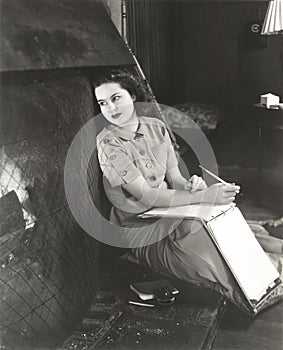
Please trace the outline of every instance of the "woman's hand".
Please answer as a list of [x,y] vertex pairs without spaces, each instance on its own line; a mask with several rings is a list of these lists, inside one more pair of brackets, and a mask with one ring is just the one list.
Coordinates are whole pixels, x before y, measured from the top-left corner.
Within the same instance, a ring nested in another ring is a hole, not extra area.
[[240,186],[232,184],[225,185],[221,183],[218,183],[211,186],[204,191],[203,201],[206,203],[221,204],[228,204],[232,203],[235,199],[236,194],[240,192]]
[[202,177],[196,176],[198,175],[193,175],[184,185],[184,189],[190,191],[192,194],[198,191],[204,190],[207,189],[207,186],[205,182]]

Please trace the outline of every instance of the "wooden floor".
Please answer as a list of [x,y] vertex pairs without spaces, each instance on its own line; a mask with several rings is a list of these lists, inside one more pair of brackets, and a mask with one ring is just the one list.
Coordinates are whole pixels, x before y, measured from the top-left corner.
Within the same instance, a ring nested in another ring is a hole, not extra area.
[[254,320],[244,316],[234,309],[227,310],[218,330],[213,344],[212,349],[217,350],[232,349],[263,350],[272,349],[276,350],[282,349],[283,341],[283,303],[281,302],[258,315]]
[[104,281],[102,288],[94,300],[91,308],[83,321],[61,349],[108,349],[139,350],[164,349],[168,350],[203,349],[223,350],[230,349],[268,349],[277,350],[282,349],[283,336],[282,327],[283,303],[281,302],[260,314],[255,318],[245,315],[230,304],[225,302],[218,294],[175,281],[171,281],[181,292],[172,306],[158,306],[154,308],[148,308],[130,305],[126,302],[133,296],[127,286],[134,281],[155,280],[161,277],[140,267],[127,262],[121,262],[115,268],[115,277],[108,275],[109,279]]
[[[157,280],[160,276],[137,265],[118,259],[105,272],[100,290],[96,296],[88,313],[83,321],[60,349],[77,349],[81,350],[110,349],[130,350],[139,349],[165,349],[169,350],[198,349],[229,350],[229,349],[254,350],[281,350],[283,345],[283,303],[280,302],[253,318],[245,315],[217,294],[209,291],[193,287],[189,284],[178,281],[172,281],[181,291],[173,305],[165,307],[161,306],[152,309],[138,306],[129,305],[128,301],[132,296],[129,285],[135,281]],[[268,179],[275,174],[264,173],[267,186],[261,191],[261,202],[258,202],[256,181],[254,181],[255,169],[240,169],[236,167],[225,166],[220,169],[220,175],[229,181],[241,182],[243,195],[237,203],[247,219],[255,220],[276,218],[282,214],[282,188]],[[283,238],[282,228],[276,233]]]
[[138,281],[156,280],[164,277],[129,262],[120,260],[112,269],[102,284],[102,288],[93,302],[91,309],[82,323],[77,330],[65,343],[62,349],[141,349],[210,349],[226,307],[223,298],[216,293],[193,287],[189,284],[174,280],[170,280],[181,292],[172,306],[157,306],[151,308],[129,305],[128,300],[134,298],[134,294],[129,288],[129,284]]

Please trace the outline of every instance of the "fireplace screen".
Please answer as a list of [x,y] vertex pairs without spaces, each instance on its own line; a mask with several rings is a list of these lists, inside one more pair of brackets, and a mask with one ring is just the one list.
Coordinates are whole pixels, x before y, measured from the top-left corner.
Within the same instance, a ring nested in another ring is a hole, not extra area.
[[[3,0],[1,4],[2,15],[1,40],[1,123],[0,184],[0,280],[1,345],[13,348],[27,349],[58,346],[70,333],[83,316],[90,304],[99,281],[99,243],[81,229],[74,219],[66,202],[63,177],[66,155],[71,142],[82,125],[96,114],[89,77],[90,73],[102,66],[133,65],[134,61],[101,3],[95,1],[57,0]],[[92,180],[92,190],[96,206],[100,207],[99,173],[95,156],[88,169]]]

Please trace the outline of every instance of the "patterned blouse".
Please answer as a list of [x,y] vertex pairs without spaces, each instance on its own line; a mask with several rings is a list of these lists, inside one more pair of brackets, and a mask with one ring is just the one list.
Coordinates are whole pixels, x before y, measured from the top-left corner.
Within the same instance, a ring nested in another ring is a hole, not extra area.
[[126,131],[113,124],[107,126],[97,137],[97,145],[99,162],[103,173],[105,191],[113,205],[123,211],[136,214],[145,210],[146,208],[134,198],[121,189],[121,185],[129,183],[141,176],[147,181],[148,185],[154,188],[167,188],[167,184],[165,180],[166,172],[171,169],[177,166],[178,162],[169,136],[164,123],[158,119],[147,117],[139,117],[139,125],[136,132],[132,132]]

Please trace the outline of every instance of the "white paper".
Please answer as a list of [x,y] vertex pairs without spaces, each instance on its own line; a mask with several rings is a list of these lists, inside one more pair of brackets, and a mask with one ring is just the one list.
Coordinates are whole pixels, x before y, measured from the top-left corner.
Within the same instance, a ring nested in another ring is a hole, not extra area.
[[262,105],[266,105],[267,108],[271,108],[269,107],[273,105],[278,105],[280,101],[280,97],[271,93],[266,93],[268,94],[261,95],[261,100],[260,100]]
[[235,204],[223,205],[198,204],[194,205],[179,206],[166,208],[155,208],[144,213],[138,216],[143,218],[162,217],[190,218],[199,218],[208,221],[235,206]]
[[230,269],[234,275],[247,298],[251,300],[259,301],[266,292],[268,287],[272,285],[275,280],[279,278],[279,274],[266,254],[261,247],[239,209],[235,208],[220,216],[216,219],[211,221],[207,224],[210,232]]

